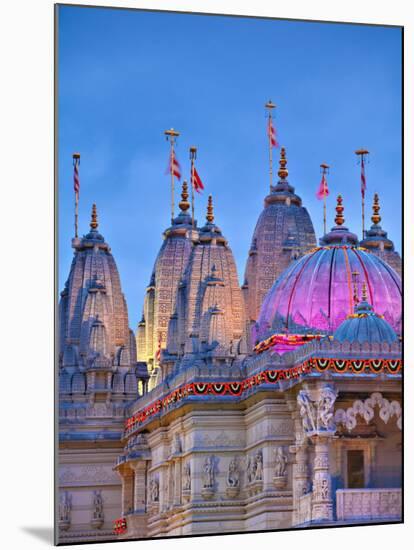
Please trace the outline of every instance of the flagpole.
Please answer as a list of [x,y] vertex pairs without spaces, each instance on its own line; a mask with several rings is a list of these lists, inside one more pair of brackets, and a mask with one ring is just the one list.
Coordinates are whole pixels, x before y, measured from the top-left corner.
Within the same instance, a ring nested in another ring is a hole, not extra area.
[[[78,216],[79,194],[79,189],[76,191],[75,189],[75,224],[74,222],[75,228],[75,238],[78,238]],[[75,169],[79,167],[80,163],[80,154],[78,153],[73,153],[72,158],[73,156],[73,165]]]
[[166,136],[167,141],[169,141],[170,145],[170,161],[171,183],[171,224],[174,220],[174,177],[175,179],[174,172],[172,162],[174,158],[174,146],[177,138],[180,134],[172,128],[170,130],[166,130],[164,133]]
[[324,236],[327,232],[326,225],[326,181],[325,176],[328,172],[330,166],[323,162],[320,166],[322,170],[324,186],[323,187],[323,218]]
[[192,220],[192,224],[193,230],[195,225],[194,212],[195,207],[194,202],[195,198],[194,191],[194,162],[196,158],[197,154],[197,148],[193,145],[190,149],[191,171],[191,198]]
[[362,239],[366,238],[365,237],[365,190],[366,186],[365,179],[365,172],[364,163],[366,155],[370,152],[366,149],[361,148],[355,151],[355,154],[360,158],[361,170],[361,196],[362,218]]
[[270,99],[265,105],[268,115],[268,129],[269,151],[269,168],[270,188],[270,192],[272,192],[273,178],[273,165],[272,144],[272,140],[270,132],[270,127],[272,119],[272,110],[277,107],[276,106]]

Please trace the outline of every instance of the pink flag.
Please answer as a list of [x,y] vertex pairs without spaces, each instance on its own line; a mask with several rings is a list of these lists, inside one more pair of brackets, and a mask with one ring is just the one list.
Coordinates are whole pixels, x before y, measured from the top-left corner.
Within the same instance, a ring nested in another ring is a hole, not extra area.
[[361,155],[362,156],[361,161],[361,194],[363,198],[365,197],[366,185],[365,171],[364,160],[363,156]]
[[193,169],[193,179],[192,183],[194,190],[198,192],[199,194],[204,189],[204,185],[195,167]]
[[276,136],[276,130],[274,126],[271,118],[269,116],[268,123],[267,133],[271,146],[274,147],[278,148],[279,146]]
[[180,180],[181,178],[181,168],[179,163],[175,156],[174,152],[172,151],[169,159],[169,163],[166,172],[168,174],[172,174]]
[[320,185],[316,194],[316,197],[320,200],[329,195],[329,190],[327,184],[326,177],[325,179],[325,174],[323,174],[322,177],[320,184]]
[[80,190],[80,183],[78,167],[78,163],[76,162],[75,161],[74,168],[74,191],[76,195],[78,195]]

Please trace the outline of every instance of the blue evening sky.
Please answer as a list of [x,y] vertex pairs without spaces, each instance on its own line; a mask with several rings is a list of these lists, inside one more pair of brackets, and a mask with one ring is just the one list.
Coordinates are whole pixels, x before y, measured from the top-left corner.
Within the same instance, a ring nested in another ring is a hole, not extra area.
[[203,225],[208,192],[213,194],[216,218],[235,255],[240,282],[243,278],[244,267],[254,227],[268,190],[268,158],[264,103],[270,98],[277,104],[276,123],[280,143],[287,148],[289,179],[312,216],[318,238],[322,233],[322,203],[314,197],[320,181],[320,162],[330,163],[328,210],[328,227],[333,226],[335,194],[343,193],[346,225],[357,234],[361,232],[360,178],[354,150],[362,146],[372,151],[367,166],[367,217],[370,224],[372,194],[380,193],[382,224],[401,252],[401,31],[396,28],[120,10],[62,6],[59,10],[58,120],[59,190],[59,286],[62,290],[72,261],[73,205],[72,152],[81,152],[80,235],[87,233],[92,201],[97,203],[101,231],[115,255],[129,309],[130,325],[134,330],[141,314],[145,290],[170,217],[170,178],[164,174],[169,153],[163,130],[173,127],[180,131],[177,154],[186,178],[189,172],[188,147],[195,144],[198,148],[197,167],[205,185],[205,194],[196,201],[196,217]]

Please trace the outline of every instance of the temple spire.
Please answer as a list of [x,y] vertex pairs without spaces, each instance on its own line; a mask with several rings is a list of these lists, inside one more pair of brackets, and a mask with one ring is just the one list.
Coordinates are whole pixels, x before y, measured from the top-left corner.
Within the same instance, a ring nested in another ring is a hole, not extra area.
[[206,218],[208,223],[213,223],[214,219],[214,211],[213,206],[212,195],[209,195],[208,199],[207,212]]
[[373,212],[371,219],[374,225],[378,225],[381,221],[381,216],[379,215],[380,207],[379,201],[379,197],[377,193],[374,194],[374,195],[372,208]]
[[336,214],[335,220],[336,226],[341,226],[344,224],[345,220],[343,216],[344,207],[342,205],[343,200],[341,195],[338,195],[337,198]]
[[278,175],[281,181],[285,181],[288,175],[288,171],[286,167],[287,166],[286,151],[285,147],[281,147],[280,158],[279,163],[280,167],[278,171]]
[[188,186],[187,181],[183,181],[182,188],[181,199],[182,199],[179,203],[179,208],[180,208],[182,212],[186,213],[190,206],[190,204],[188,201],[189,194],[188,191]]
[[92,206],[92,210],[91,217],[90,227],[92,230],[96,230],[98,227],[97,210],[95,202]]

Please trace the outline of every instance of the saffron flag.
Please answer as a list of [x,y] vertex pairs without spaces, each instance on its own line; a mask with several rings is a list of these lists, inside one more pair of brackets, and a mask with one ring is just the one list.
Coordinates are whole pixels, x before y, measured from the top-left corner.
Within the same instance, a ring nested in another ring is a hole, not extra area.
[[204,186],[200,177],[195,167],[193,169],[192,185],[195,191],[197,191],[199,194],[204,188]]
[[268,124],[267,133],[271,146],[274,147],[278,148],[279,146],[276,136],[276,130],[274,126],[271,118],[268,119]]
[[363,156],[361,154],[361,194],[363,198],[365,197],[366,185],[365,171],[364,160]]
[[80,190],[80,184],[78,167],[78,163],[76,162],[75,161],[74,168],[74,191],[76,195],[78,195]]
[[316,194],[316,197],[320,200],[329,195],[329,190],[327,184],[326,177],[325,179],[325,174],[322,175],[322,181],[321,179],[320,185]]
[[181,167],[175,155],[173,150],[170,155],[168,167],[166,173],[167,174],[171,174],[176,177],[180,180],[181,178]]

